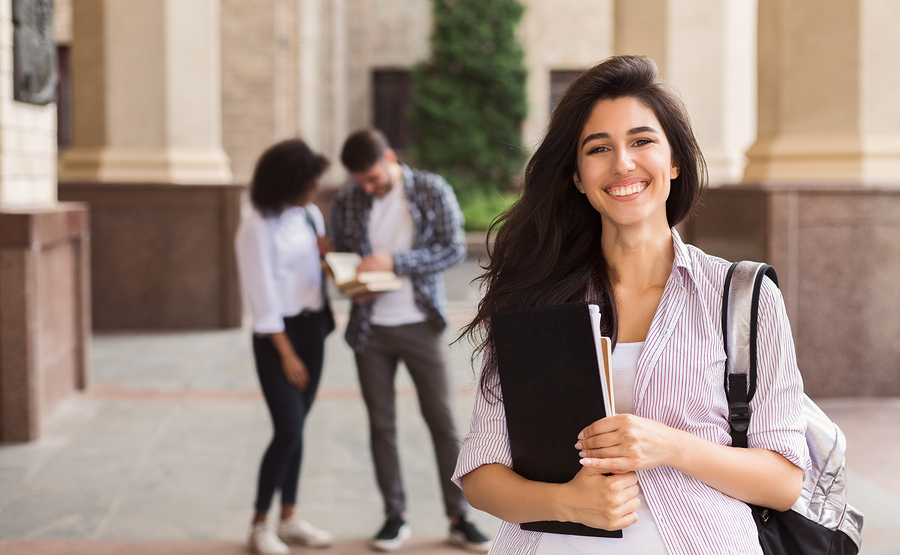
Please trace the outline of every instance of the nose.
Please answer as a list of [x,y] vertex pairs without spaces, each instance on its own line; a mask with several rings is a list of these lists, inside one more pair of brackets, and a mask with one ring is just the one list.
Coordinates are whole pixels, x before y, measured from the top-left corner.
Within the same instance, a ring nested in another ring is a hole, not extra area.
[[631,154],[628,148],[621,148],[616,150],[616,154],[613,170],[616,174],[624,175],[635,169],[635,163]]
[[374,193],[377,187],[377,183],[370,179],[364,180],[361,185],[363,189],[366,194],[370,195]]

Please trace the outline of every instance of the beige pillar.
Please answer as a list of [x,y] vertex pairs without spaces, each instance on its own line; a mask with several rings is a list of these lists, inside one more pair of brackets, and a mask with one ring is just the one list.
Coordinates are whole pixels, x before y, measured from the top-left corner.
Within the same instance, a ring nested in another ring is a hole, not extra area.
[[219,25],[219,0],[74,0],[73,37],[73,147],[63,155],[60,177],[63,181],[182,183],[225,183],[231,180],[229,161],[222,148]]
[[691,115],[693,127],[705,156],[712,186],[740,181],[745,165],[744,151],[754,142],[756,125],[755,46],[756,0],[617,0],[615,50],[617,54],[642,54],[654,58],[663,77],[681,92]]
[[750,150],[744,185],[708,191],[689,240],[708,252],[733,260],[744,258],[764,260],[777,269],[806,391],[812,396],[899,395],[900,311],[900,176],[900,110],[894,94],[900,82],[900,40],[893,28],[900,17],[900,4],[889,0],[759,0],[759,138]]
[[[229,160],[222,147],[220,0],[73,0],[71,61],[72,89],[72,146],[62,155],[58,195],[60,199],[90,204],[92,322],[95,329],[172,329],[230,327],[241,325],[232,237],[239,222],[241,187],[233,183]],[[272,41],[271,32],[261,40]]]
[[900,86],[900,36],[895,29],[900,16],[900,3],[890,0],[851,0],[828,2],[817,0],[759,0],[759,139],[748,152],[749,163],[744,178],[746,182],[855,184],[870,186],[895,186],[900,184],[900,107],[896,93]]

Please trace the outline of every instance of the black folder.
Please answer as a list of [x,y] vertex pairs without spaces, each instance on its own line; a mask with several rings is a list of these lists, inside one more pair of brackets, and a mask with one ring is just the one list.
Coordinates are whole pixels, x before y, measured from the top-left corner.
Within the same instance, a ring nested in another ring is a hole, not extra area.
[[[496,311],[491,313],[491,322],[514,471],[527,479],[551,483],[563,483],[572,479],[581,468],[578,452],[574,447],[579,433],[584,427],[605,416],[599,365],[588,302]],[[622,537],[622,532],[597,529],[578,523],[554,521],[521,523],[523,530],[598,537]]]

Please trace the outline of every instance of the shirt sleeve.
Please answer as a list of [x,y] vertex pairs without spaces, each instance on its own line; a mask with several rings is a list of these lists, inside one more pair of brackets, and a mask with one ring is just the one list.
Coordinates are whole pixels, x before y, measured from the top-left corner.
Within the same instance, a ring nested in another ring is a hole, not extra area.
[[759,301],[757,348],[757,390],[750,404],[751,416],[748,432],[748,446],[762,448],[779,453],[801,469],[808,470],[810,465],[808,449],[805,438],[806,422],[802,409],[803,382],[797,365],[795,350],[789,322],[781,293],[772,281],[764,278]]
[[482,465],[500,463],[512,469],[512,460],[509,443],[505,412],[499,385],[486,395],[490,398],[486,399],[480,383],[476,395],[469,431],[462,441],[456,468],[452,479],[455,484],[461,488],[461,478]]
[[274,265],[272,251],[274,247],[270,231],[264,220],[257,217],[252,217],[241,224],[235,238],[235,246],[238,270],[244,306],[250,313],[253,319],[253,332],[260,334],[270,334],[284,331],[284,323],[280,308],[273,271]]
[[326,236],[324,218],[322,213],[316,204],[309,203],[305,208],[310,214],[314,222],[315,228],[314,230],[318,238]]
[[428,274],[440,272],[461,262],[466,256],[466,242],[463,228],[464,218],[458,202],[449,184],[439,176],[434,176],[431,182],[432,193],[424,197],[418,206],[424,217],[433,217],[433,233],[426,245],[419,245],[412,250],[393,253],[395,273],[399,275]]

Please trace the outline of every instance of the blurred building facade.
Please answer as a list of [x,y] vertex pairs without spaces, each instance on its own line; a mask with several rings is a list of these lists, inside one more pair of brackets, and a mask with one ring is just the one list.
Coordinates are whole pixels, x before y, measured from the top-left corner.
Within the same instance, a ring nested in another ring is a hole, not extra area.
[[[86,386],[89,330],[187,329],[238,326],[241,318],[231,239],[240,219],[242,190],[261,151],[276,140],[298,135],[335,161],[325,180],[324,201],[346,178],[336,159],[346,133],[365,125],[379,125],[402,153],[413,139],[405,111],[411,103],[410,69],[429,57],[430,0],[6,0],[0,6],[0,441],[30,439],[38,433],[40,417],[68,392]],[[522,128],[526,149],[537,145],[555,102],[577,73],[612,54],[645,54],[655,59],[664,78],[681,90],[708,161],[711,186],[703,209],[683,234],[713,255],[771,261],[778,268],[808,390],[819,395],[900,395],[900,279],[900,105],[891,98],[900,78],[900,5],[888,0],[525,0],[526,11],[519,31],[526,58],[529,115]],[[59,81],[57,103],[35,106],[13,96],[15,7],[52,3]]]

